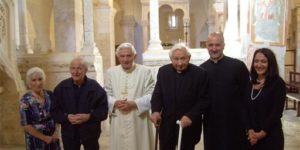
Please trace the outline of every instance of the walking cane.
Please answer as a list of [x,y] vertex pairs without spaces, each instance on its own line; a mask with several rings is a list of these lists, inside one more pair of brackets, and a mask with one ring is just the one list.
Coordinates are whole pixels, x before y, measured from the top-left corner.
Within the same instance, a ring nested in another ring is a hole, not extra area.
[[156,127],[155,140],[155,150],[158,150],[158,142],[159,130],[159,126]]
[[159,129],[160,121],[157,122],[158,125],[154,125],[156,126],[155,141],[155,150],[158,150],[158,143],[159,133]]
[[176,123],[177,124],[179,125],[179,132],[178,137],[177,150],[180,150],[181,146],[182,132],[182,128],[180,120],[177,120]]

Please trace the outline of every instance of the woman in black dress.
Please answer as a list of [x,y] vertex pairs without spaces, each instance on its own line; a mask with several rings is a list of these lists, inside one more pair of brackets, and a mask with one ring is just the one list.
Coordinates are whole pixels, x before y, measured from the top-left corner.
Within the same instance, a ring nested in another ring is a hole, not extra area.
[[246,96],[247,115],[246,118],[247,119],[246,124],[249,142],[251,146],[250,150],[284,150],[284,137],[283,133],[281,120],[282,114],[284,108],[284,104],[286,92],[285,87],[285,83],[281,77],[279,76],[277,62],[274,53],[270,49],[266,48],[262,48],[255,51],[250,72],[251,72],[251,82],[249,85]]

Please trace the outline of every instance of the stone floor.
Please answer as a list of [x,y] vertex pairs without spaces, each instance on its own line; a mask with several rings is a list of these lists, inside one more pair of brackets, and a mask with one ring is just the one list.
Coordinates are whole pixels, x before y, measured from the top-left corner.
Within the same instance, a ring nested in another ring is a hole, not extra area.
[[[282,119],[284,132],[285,136],[285,150],[300,150],[300,117],[296,117],[296,111],[294,110],[285,110],[284,113],[284,115]],[[109,136],[108,131],[104,129],[104,132],[103,132],[101,137],[100,140],[101,149],[104,150],[108,150],[108,146],[109,146],[108,142]],[[6,146],[4,147],[0,147],[0,150],[24,150],[24,147]],[[201,142],[196,146],[196,150],[203,150],[203,144],[201,139]]]

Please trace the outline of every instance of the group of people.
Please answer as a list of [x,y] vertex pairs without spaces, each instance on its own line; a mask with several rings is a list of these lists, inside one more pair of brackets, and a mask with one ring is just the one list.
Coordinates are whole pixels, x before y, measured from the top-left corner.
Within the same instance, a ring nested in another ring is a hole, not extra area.
[[[225,56],[223,52],[225,44],[222,33],[215,32],[208,35],[207,47],[210,58],[198,67],[190,63],[191,55],[188,48],[183,44],[176,44],[169,52],[171,63],[159,68],[156,83],[153,78],[151,70],[145,66],[134,63],[136,51],[133,45],[129,43],[122,43],[115,52],[120,64],[109,69],[105,78],[104,89],[94,80],[86,76],[88,69],[87,63],[80,57],[75,58],[71,61],[70,68],[71,77],[59,83],[52,92],[44,89],[45,73],[39,68],[35,67],[28,70],[26,76],[27,85],[31,90],[22,97],[20,104],[21,123],[25,132],[26,146],[27,150],[60,150],[58,127],[60,124],[62,142],[65,150],[79,150],[81,145],[87,150],[96,150],[100,149],[98,142],[101,131],[101,122],[109,116],[110,128],[110,141],[109,146],[111,150],[154,150],[154,144],[153,124],[159,132],[159,150],[175,150],[180,127],[183,127],[180,150],[194,150],[196,145],[200,140],[203,124],[204,140],[204,150],[284,150],[284,140],[281,121],[285,97],[285,83],[279,75],[275,54],[269,48],[262,48],[255,51],[250,71],[250,73],[242,61]],[[176,120],[180,120],[180,125],[176,124]]]

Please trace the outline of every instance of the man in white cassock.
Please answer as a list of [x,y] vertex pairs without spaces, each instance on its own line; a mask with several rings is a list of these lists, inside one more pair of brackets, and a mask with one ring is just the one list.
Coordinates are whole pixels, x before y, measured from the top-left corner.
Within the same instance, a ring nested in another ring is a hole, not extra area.
[[105,84],[105,89],[107,92],[109,102],[110,126],[110,150],[154,150],[154,138],[152,129],[153,127],[149,118],[149,111],[151,107],[150,102],[154,86],[154,81],[151,74],[151,70],[142,65],[133,63],[136,56],[136,51],[133,45],[129,43],[123,43],[117,48],[116,53],[120,65],[112,67],[108,69]]

